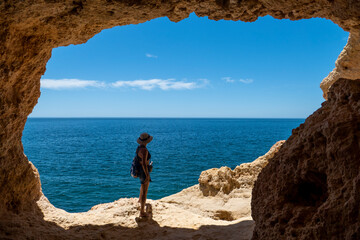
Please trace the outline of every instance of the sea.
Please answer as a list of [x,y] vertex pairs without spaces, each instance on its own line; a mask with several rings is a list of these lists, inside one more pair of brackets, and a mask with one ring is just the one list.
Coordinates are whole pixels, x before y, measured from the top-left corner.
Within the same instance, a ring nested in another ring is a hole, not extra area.
[[69,212],[81,212],[88,211],[92,206],[102,203],[112,202],[120,198],[139,197],[140,181],[130,176],[130,168],[138,144],[136,140],[142,132],[147,132],[153,136],[153,141],[147,145],[152,157],[153,167],[148,195],[149,199],[159,199],[178,192],[185,188],[197,184],[200,173],[205,170],[225,166],[233,168],[243,163],[250,162],[267,152],[273,144],[280,140],[286,140],[291,134],[292,130],[304,122],[304,119],[213,119],[133,118],[29,118],[24,129],[22,139],[24,151],[28,158],[39,170],[43,193],[53,205]]

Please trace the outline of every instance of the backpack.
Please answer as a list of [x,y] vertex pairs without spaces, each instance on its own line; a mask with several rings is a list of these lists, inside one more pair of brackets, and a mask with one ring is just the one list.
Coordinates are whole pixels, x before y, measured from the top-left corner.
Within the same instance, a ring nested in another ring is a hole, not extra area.
[[141,166],[140,162],[139,161],[138,156],[135,156],[133,159],[132,165],[131,166],[130,173],[132,177],[137,178],[139,173],[139,169]]

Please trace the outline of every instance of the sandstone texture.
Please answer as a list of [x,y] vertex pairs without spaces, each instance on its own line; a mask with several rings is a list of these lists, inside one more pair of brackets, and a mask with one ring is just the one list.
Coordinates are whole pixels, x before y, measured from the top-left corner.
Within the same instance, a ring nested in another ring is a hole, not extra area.
[[256,223],[253,239],[347,239],[351,240],[360,239],[360,80],[353,81],[342,79],[334,83],[330,90],[327,101],[323,103],[321,108],[306,119],[305,123],[293,131],[292,135],[259,175],[253,190],[252,201],[252,216]]
[[170,239],[223,239],[240,240],[251,239],[254,223],[249,215],[245,217],[231,221],[217,220],[184,209],[169,203],[158,201],[148,200],[147,208],[152,217],[146,220],[138,218],[139,212],[138,198],[123,198],[111,203],[97,205],[87,212],[79,213],[69,213],[55,207],[49,203],[43,195],[37,203],[37,209],[30,212],[23,212],[20,214],[9,213],[0,218],[0,239],[13,240],[13,239],[20,240],[31,239],[62,240],[77,239],[81,240],[118,239],[132,239],[136,240],[151,239],[161,239],[165,240]]
[[352,80],[360,78],[360,32],[354,32],[350,33],[348,41],[335,63],[335,69],[321,82],[320,86],[323,91],[323,95],[326,100],[327,98],[327,94],[330,88],[334,82],[341,78],[352,79]]
[[268,160],[271,159],[280,148],[285,141],[282,140],[273,145],[269,151],[265,155],[261,156],[252,162],[250,163],[245,163],[238,166],[233,170],[228,167],[223,167],[219,169],[215,168],[202,172],[199,178],[199,182],[200,188],[204,195],[205,196],[228,195],[233,192],[234,189],[252,189],[258,175],[264,167],[268,164]]
[[[237,182],[239,187],[233,187],[231,191],[218,191],[210,196],[201,191],[200,183],[175,194],[156,201],[148,200],[146,209],[151,216],[148,220],[138,219],[139,211],[138,198],[123,198],[111,203],[96,205],[87,212],[77,213],[69,213],[52,205],[43,194],[36,203],[36,207],[31,211],[24,211],[18,214],[9,212],[0,218],[0,239],[134,239],[222,239],[247,240],[251,239],[254,226],[254,222],[251,217],[251,207],[250,203],[253,184],[262,167],[266,165],[268,161],[281,146],[284,141],[280,141],[273,146],[268,153],[251,163],[242,164],[235,168],[236,174],[227,176],[227,182]],[[223,169],[229,169],[224,167],[218,169],[213,169],[203,172],[198,180],[203,179],[204,175],[208,176],[209,172],[215,176],[221,175]],[[228,184],[221,178],[214,177],[207,183],[213,185],[217,182],[224,186]]]

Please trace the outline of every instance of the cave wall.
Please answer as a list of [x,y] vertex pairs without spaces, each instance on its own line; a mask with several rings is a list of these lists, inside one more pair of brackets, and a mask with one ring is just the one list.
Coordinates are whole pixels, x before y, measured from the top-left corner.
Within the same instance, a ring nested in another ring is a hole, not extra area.
[[37,170],[28,160],[23,152],[21,138],[27,117],[32,111],[40,95],[40,79],[45,71],[46,64],[50,57],[52,49],[61,46],[83,43],[104,29],[122,25],[141,23],[155,18],[167,16],[171,20],[176,22],[188,17],[191,12],[195,12],[199,16],[207,16],[211,19],[217,20],[222,19],[231,20],[254,21],[261,16],[270,15],[278,19],[287,19],[296,20],[305,18],[320,17],[330,19],[346,31],[350,31],[351,35],[347,45],[337,61],[335,70],[325,79],[322,85],[325,98],[329,87],[341,76],[353,79],[360,78],[358,69],[360,16],[360,2],[355,0],[200,0],[150,0],[146,1],[138,0],[67,0],[63,1],[55,0],[33,0],[29,1],[17,0],[5,0],[0,2],[0,157],[0,213],[8,211],[17,212],[25,210],[31,210],[34,202],[41,196],[41,186]]
[[341,78],[352,79],[358,79],[360,75],[360,32],[355,31],[351,33],[350,32],[348,41],[335,63],[335,67],[333,71],[329,73],[329,75],[321,82],[320,86],[323,91],[323,95],[326,100],[327,98],[327,94],[330,88],[334,82]]
[[279,151],[269,162],[259,175],[252,193],[252,216],[256,223],[253,239],[346,239],[351,240],[360,239],[360,80],[354,81],[345,79],[341,79],[333,84],[328,95],[328,101],[324,102],[321,108],[308,117],[304,124],[293,130],[291,137],[287,140]]

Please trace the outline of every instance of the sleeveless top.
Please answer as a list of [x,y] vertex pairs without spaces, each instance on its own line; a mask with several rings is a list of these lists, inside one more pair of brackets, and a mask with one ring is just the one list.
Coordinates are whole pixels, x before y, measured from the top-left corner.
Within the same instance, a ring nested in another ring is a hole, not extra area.
[[[143,182],[146,176],[144,171],[141,165],[140,161],[142,160],[138,154],[138,152],[139,152],[141,148],[146,148],[145,146],[139,145],[136,150],[136,156],[138,164],[138,175],[142,184],[143,184]],[[151,155],[147,149],[148,154],[148,158],[147,158],[150,162],[151,156]],[[150,177],[150,181],[152,181],[151,179]]]
[[152,159],[151,158],[151,155],[149,151],[148,151],[145,146],[139,145],[136,150],[136,158],[137,156],[139,163],[142,159],[138,154],[141,148],[145,148],[146,149],[148,153],[147,161],[148,160]]

